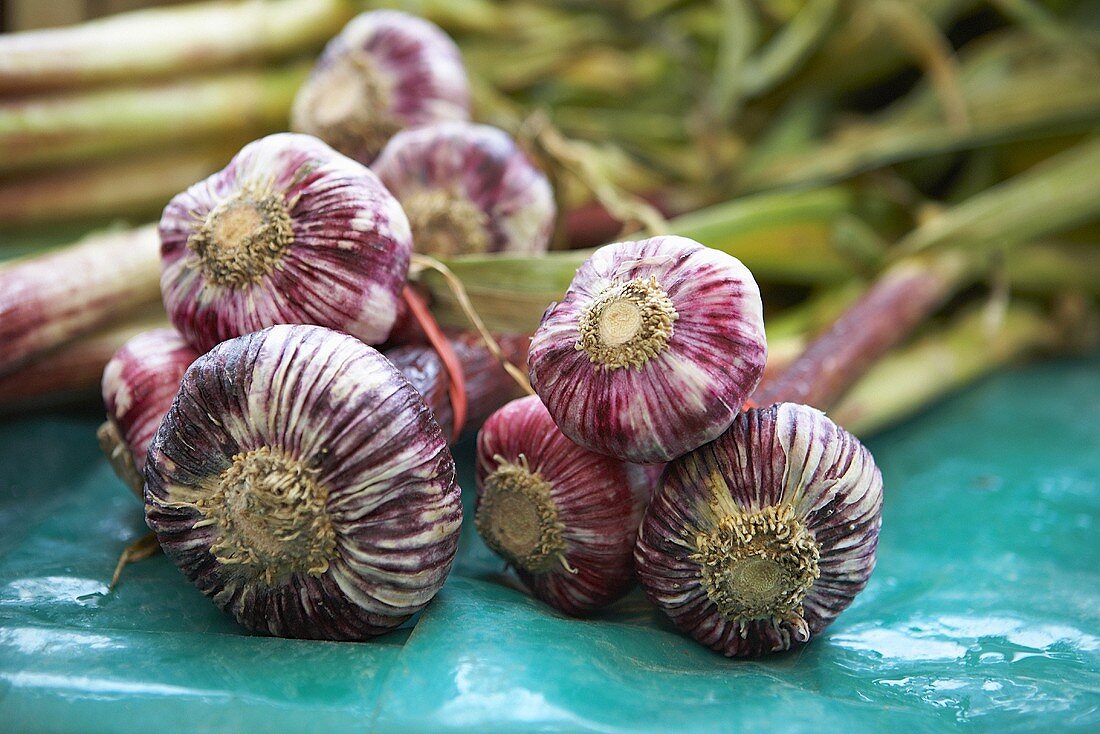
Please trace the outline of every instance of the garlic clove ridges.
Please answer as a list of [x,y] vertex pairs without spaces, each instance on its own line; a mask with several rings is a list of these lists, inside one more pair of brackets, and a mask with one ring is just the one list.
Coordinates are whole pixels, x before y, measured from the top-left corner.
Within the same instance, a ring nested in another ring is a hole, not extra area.
[[494,252],[531,255],[546,252],[553,230],[557,210],[549,180],[505,132],[491,126],[458,122],[445,122],[407,130],[393,136],[371,167],[402,205],[410,221],[415,251],[439,257]]
[[567,439],[557,428],[536,395],[512,401],[491,416],[479,432],[477,454],[477,529],[488,546],[508,561],[535,597],[568,614],[583,615],[610,604],[628,591],[634,580],[631,552],[640,516],[629,487],[624,463],[586,450]]
[[637,573],[645,592],[685,633],[726,656],[753,657],[797,647],[821,633],[865,586],[874,567],[881,518],[882,478],[869,452],[857,440],[814,408],[783,402],[766,409],[751,409],[740,415],[725,435],[668,464],[659,492],[647,510],[640,529],[635,554]]
[[584,447],[635,463],[656,463],[671,460],[717,437],[730,425],[762,375],[767,353],[759,288],[748,269],[734,257],[679,236],[662,236],[640,241],[618,243],[599,248],[578,270],[563,300],[549,308],[533,338],[529,356],[531,382],[563,433]]
[[456,550],[462,513],[453,460],[441,431],[420,396],[381,354],[350,336],[316,326],[276,326],[220,344],[192,365],[150,448],[146,469],[146,519],[170,559],[216,604],[251,630],[279,636],[360,641],[394,628],[429,602],[446,579]]
[[326,46],[306,82],[295,97],[291,113],[291,130],[317,136],[339,151],[368,165],[393,135],[403,129],[441,121],[469,119],[470,97],[469,84],[458,47],[442,29],[425,19],[394,10],[377,10],[356,15]]
[[411,236],[405,212],[371,171],[310,136],[281,132],[247,144],[225,168],[173,198],[160,220],[163,299],[171,321],[193,346],[206,351],[221,341],[277,324],[316,324],[344,331],[369,343],[382,343],[394,324],[411,254]]

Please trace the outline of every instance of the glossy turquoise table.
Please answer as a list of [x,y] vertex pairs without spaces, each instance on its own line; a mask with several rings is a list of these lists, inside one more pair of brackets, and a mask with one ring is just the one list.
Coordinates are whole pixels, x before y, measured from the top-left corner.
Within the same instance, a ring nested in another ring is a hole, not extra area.
[[[339,644],[249,637],[213,607],[161,556],[131,567],[117,592],[107,593],[106,583],[121,547],[145,531],[140,508],[97,455],[94,415],[55,415],[0,423],[0,731],[154,732],[258,731],[485,731],[493,721],[512,731],[685,731],[776,729],[794,731],[941,731],[963,724],[994,731],[1100,731],[1100,359],[1034,365],[1000,375],[869,442],[885,475],[887,496],[878,567],[867,590],[822,638],[801,652],[758,662],[728,661],[679,636],[636,592],[598,619],[579,621],[563,617],[518,592],[468,525],[454,573],[437,599],[414,624],[369,644]],[[459,448],[460,463],[470,467],[470,445]]]

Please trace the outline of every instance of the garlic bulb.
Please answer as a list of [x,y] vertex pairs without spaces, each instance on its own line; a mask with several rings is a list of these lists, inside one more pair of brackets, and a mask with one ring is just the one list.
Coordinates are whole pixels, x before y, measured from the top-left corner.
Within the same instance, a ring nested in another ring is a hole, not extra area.
[[191,344],[203,351],[224,340],[276,324],[315,324],[345,331],[371,344],[384,341],[394,323],[411,253],[411,234],[402,208],[369,169],[341,155],[313,137],[282,132],[245,145],[227,167],[171,199],[160,221],[163,299],[171,321]]
[[742,414],[720,438],[670,463],[660,489],[644,516],[635,552],[637,573],[646,593],[686,634],[728,656],[758,656],[791,648],[821,633],[864,587],[874,567],[881,518],[882,480],[871,455],[857,440],[814,408],[784,402],[766,409],[752,409]]
[[535,597],[569,614],[580,615],[609,604],[623,595],[633,583],[632,550],[639,516],[629,488],[624,463],[577,446],[557,430],[547,411],[535,395],[509,402],[488,419],[478,435],[476,528],[487,545],[510,563]]
[[415,251],[442,257],[471,253],[506,252],[517,254],[538,254],[546,251],[552,234],[556,211],[552,188],[544,175],[506,133],[494,127],[452,121],[403,131],[393,137],[371,167],[401,204],[410,220]]
[[391,137],[404,128],[448,120],[469,120],[469,85],[458,47],[441,29],[426,20],[399,11],[381,10],[359,14],[326,46],[309,77],[296,96],[291,112],[291,129],[317,136],[343,153],[363,163],[370,163]]
[[148,330],[128,340],[105,366],[102,379],[102,393],[108,419],[98,430],[100,445],[118,476],[141,497],[143,483],[142,474],[149,445],[177,392],[184,373],[190,364],[200,356],[174,329]]
[[529,356],[531,383],[564,434],[587,448],[635,463],[658,463],[672,459],[717,437],[727,429],[760,379],[767,355],[759,288],[749,271],[735,258],[683,237],[663,236],[635,242],[624,242],[601,247],[579,268],[563,300],[548,309],[532,341]]
[[146,466],[146,518],[168,557],[214,602],[251,630],[282,636],[339,640],[361,640],[391,629],[425,606],[442,586],[455,555],[462,512],[453,461],[441,431],[420,396],[381,354],[350,336],[316,326],[276,326],[219,344],[187,369],[177,397],[154,438]]

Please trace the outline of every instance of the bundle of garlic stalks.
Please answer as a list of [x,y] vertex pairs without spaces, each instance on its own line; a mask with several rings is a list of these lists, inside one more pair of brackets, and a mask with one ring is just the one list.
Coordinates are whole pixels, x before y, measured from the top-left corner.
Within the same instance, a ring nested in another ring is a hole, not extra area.
[[133,334],[163,322],[158,235],[152,223],[174,195],[222,167],[246,142],[290,127],[291,107],[322,47],[360,10],[393,6],[434,21],[456,40],[469,75],[473,119],[507,130],[551,178],[558,214],[548,254],[476,254],[441,258],[464,290],[436,269],[413,267],[413,277],[442,326],[468,328],[470,306],[492,331],[532,333],[549,302],[560,298],[591,247],[618,239],[673,232],[735,255],[752,270],[765,293],[770,357],[762,393],[802,385],[800,396],[863,436],[1009,361],[1087,344],[1100,282],[1100,198],[1098,43],[1089,2],[1013,0],[874,0],[748,1],[618,0],[608,3],[468,0],[414,0],[379,3],[336,0],[269,0],[262,2],[208,2],[125,14],[71,28],[0,36],[0,259],[0,356],[0,411],[98,398],[100,374],[109,357]]

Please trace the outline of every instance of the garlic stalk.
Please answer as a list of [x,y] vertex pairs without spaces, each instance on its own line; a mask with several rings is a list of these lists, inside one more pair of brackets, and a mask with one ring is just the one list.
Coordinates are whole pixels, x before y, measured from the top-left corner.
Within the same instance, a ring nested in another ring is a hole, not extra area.
[[0,376],[11,374],[32,360],[78,337],[92,332],[129,311],[155,302],[159,294],[157,283],[158,260],[156,232],[151,226],[120,233],[108,233],[93,235],[72,246],[42,255],[0,265],[0,370]]
[[[825,331],[816,337],[793,363],[776,378],[762,383],[754,398],[759,406],[781,401],[801,402],[827,409],[875,360],[910,334],[916,326],[985,267],[984,256],[993,250],[1004,251],[1100,216],[1100,200],[1092,193],[1100,179],[1100,138],[1090,138],[1039,165],[957,205],[912,231],[897,244],[897,251],[911,254],[894,262],[879,275],[864,294]],[[955,242],[966,242],[966,248],[951,247]]]
[[270,69],[230,72],[207,76],[164,81],[154,85],[97,89],[56,96],[23,98],[0,102],[0,173],[78,162],[134,151],[187,142],[225,142],[227,138],[245,139],[284,129],[293,94],[309,70],[298,64]]
[[351,4],[346,0],[268,0],[264,2],[208,2],[123,13],[69,27],[28,31],[0,36],[0,93],[7,94],[167,76],[270,60],[321,46],[352,14]]
[[158,318],[148,318],[105,328],[88,336],[80,338],[33,361],[11,374],[0,378],[0,414],[17,414],[32,408],[51,407],[89,402],[98,396],[104,367],[126,342],[144,331],[164,324],[165,320],[162,313]]
[[964,313],[946,327],[937,329],[908,345],[893,351],[878,360],[830,410],[830,417],[858,436],[865,437],[898,423],[950,393],[1005,365],[1037,352],[1064,352],[1071,348],[1072,339],[1067,338],[1067,331],[1094,341],[1096,337],[1096,324],[1081,323],[1063,324],[1019,303],[1013,303],[993,324],[985,311],[980,310]]
[[71,221],[83,225],[90,220],[108,221],[120,217],[138,218],[142,221],[156,218],[170,198],[185,187],[219,169],[249,137],[226,135],[226,144],[194,146],[179,150],[144,153],[98,162],[81,162],[71,167],[24,174],[0,184],[0,230],[55,227],[60,221]]

